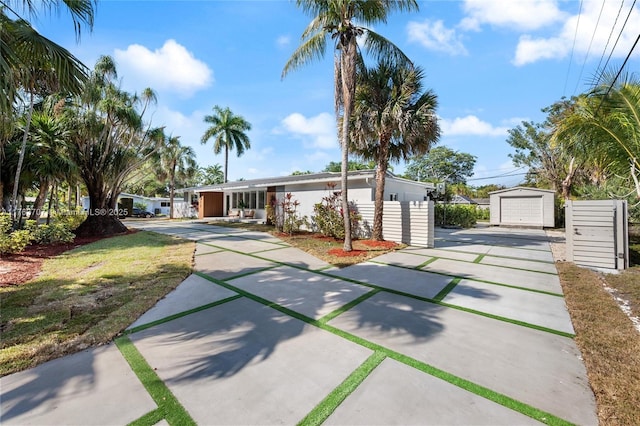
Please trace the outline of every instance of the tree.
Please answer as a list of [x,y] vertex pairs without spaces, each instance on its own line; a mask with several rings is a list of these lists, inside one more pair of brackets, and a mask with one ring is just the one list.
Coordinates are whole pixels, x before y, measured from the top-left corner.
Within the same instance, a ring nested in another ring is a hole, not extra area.
[[36,18],[40,12],[58,12],[62,9],[66,10],[71,16],[78,41],[84,26],[92,29],[94,21],[94,10],[95,0],[44,0],[37,2],[26,0],[0,0],[0,114],[7,115],[12,114],[13,106],[20,97],[19,88],[29,89],[46,75],[49,81],[55,79],[60,90],[78,94],[88,75],[88,70],[82,63],[65,49],[39,34],[29,23],[28,18]]
[[197,174],[197,180],[200,185],[211,185],[224,183],[224,173],[220,164],[217,164],[205,167],[200,167]]
[[[0,0],[0,115],[7,117],[15,117],[19,112],[13,107],[23,100],[21,93],[27,94],[28,110],[21,148],[16,167],[12,197],[13,216],[15,221],[18,188],[17,184],[20,180],[35,97],[39,94],[47,95],[58,91],[79,94],[87,77],[87,68],[67,50],[44,37],[34,30],[26,18],[35,18],[41,10],[60,10],[64,7],[71,15],[78,40],[84,24],[92,29],[94,17],[94,1],[90,0],[69,1],[65,0],[46,0],[40,3],[27,0]],[[1,133],[5,135],[11,132],[7,128],[12,122],[3,120]],[[38,9],[36,5],[45,6]],[[4,147],[4,139],[0,148]]]
[[164,137],[165,142],[157,152],[158,172],[159,177],[163,180],[168,178],[170,205],[170,219],[174,219],[174,197],[175,193],[176,179],[188,179],[194,176],[197,170],[197,164],[195,158],[195,153],[192,147],[180,145],[179,136]]
[[466,183],[466,178],[473,176],[473,169],[477,158],[471,154],[458,152],[444,146],[440,146],[430,150],[428,154],[421,155],[412,159],[407,167],[406,174],[407,178],[419,181],[433,181],[440,182],[445,181],[449,183]]
[[368,68],[362,65],[359,69],[354,112],[352,119],[351,141],[354,151],[367,160],[376,161],[376,189],[372,238],[379,241],[383,239],[383,207],[385,184],[389,161],[407,160],[411,156],[426,153],[439,137],[440,131],[435,113],[438,97],[431,91],[422,91],[423,70],[411,66],[395,64],[383,59],[374,68]]
[[[350,171],[365,170],[372,170],[375,166],[375,162],[372,161],[368,163],[364,163],[350,160],[348,163],[347,169]],[[339,162],[331,162],[322,170],[325,172],[341,172],[342,164]]]
[[327,39],[334,40],[334,79],[335,107],[337,122],[341,123],[339,134],[342,153],[341,181],[343,218],[345,230],[344,251],[352,251],[351,232],[351,225],[348,200],[348,172],[350,123],[353,110],[356,87],[356,65],[359,55],[357,40],[359,36],[367,36],[362,38],[365,49],[374,55],[376,59],[385,58],[397,62],[411,62],[393,43],[366,27],[382,22],[386,22],[389,12],[393,10],[404,11],[418,10],[418,3],[414,0],[344,0],[335,1],[315,0],[297,0],[296,5],[313,18],[302,34],[302,43],[294,52],[285,65],[282,74],[283,78],[291,71],[313,60],[323,57],[326,50]]
[[201,139],[201,143],[204,144],[211,138],[215,138],[214,145],[214,153],[219,154],[223,148],[225,153],[224,174],[224,183],[228,182],[228,153],[230,149],[235,149],[238,157],[242,155],[246,149],[250,149],[250,141],[245,132],[251,130],[251,124],[245,120],[242,116],[236,115],[228,108],[222,108],[217,105],[213,107],[214,114],[205,116],[204,121],[211,124]]
[[301,175],[313,174],[313,172],[308,170],[306,171],[300,171],[296,170],[291,173],[292,176]]
[[575,99],[571,106],[554,124],[552,143],[561,145],[567,152],[587,158],[594,171],[602,178],[608,174],[622,174],[632,177],[636,193],[640,199],[640,80],[633,75],[623,75],[619,83],[613,75],[605,74],[601,84]]
[[76,236],[108,235],[125,232],[127,228],[118,220],[117,200],[123,186],[134,171],[152,157],[162,142],[163,129],[153,129],[142,121],[148,105],[156,99],[152,89],[145,89],[140,96],[122,91],[115,84],[117,73],[113,60],[107,56],[103,56],[98,61],[82,96],[77,97],[68,112],[72,134],[70,140],[70,154],[88,191],[90,206],[87,219],[76,229]]

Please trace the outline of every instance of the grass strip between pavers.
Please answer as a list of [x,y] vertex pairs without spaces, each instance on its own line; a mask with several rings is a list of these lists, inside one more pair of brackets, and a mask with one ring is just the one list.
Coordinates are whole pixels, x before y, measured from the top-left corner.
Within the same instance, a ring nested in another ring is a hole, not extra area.
[[381,289],[373,289],[373,290],[363,295],[362,295],[348,303],[333,311],[318,320],[320,323],[325,323],[345,312],[349,310],[353,307],[375,295],[382,291]]
[[303,426],[310,426],[321,425],[338,407],[369,375],[387,356],[381,352],[376,352],[368,358],[339,385],[297,424]]
[[182,405],[150,366],[142,355],[127,336],[122,336],[114,340],[116,345],[136,375],[158,407],[158,410],[166,421],[171,425],[178,425],[182,426],[193,425],[197,424]]
[[[421,271],[433,274],[455,278],[463,278],[468,280],[510,288],[554,296],[559,297],[564,297],[564,294],[556,293],[544,290],[535,289],[524,287],[501,283],[470,277],[460,277],[456,275],[435,271],[421,269]],[[400,265],[386,263],[377,261],[369,260],[369,262],[387,266],[411,270],[415,270],[415,267],[408,267]],[[522,270],[524,271],[540,273],[557,276],[556,274],[552,274],[530,270],[514,268],[505,268],[507,269]],[[469,263],[473,262],[465,262]],[[462,262],[466,261],[459,261]]]
[[188,310],[171,315],[158,320],[153,321],[145,324],[140,325],[124,331],[122,335],[127,335],[135,333],[152,327],[161,324],[198,312],[235,300],[242,297],[242,296],[238,294],[233,296],[232,296],[207,304]]
[[419,270],[428,265],[434,262],[440,258],[436,257],[431,257],[431,258],[414,267],[415,268],[407,268],[410,269],[417,269]]
[[434,301],[441,302],[459,283],[462,279],[463,278],[457,277],[459,278],[455,278],[448,283],[433,299]]
[[395,351],[342,330],[299,313],[234,286],[230,284],[198,272],[194,272],[200,276],[223,287],[236,292],[251,300],[312,325],[376,352],[380,352],[388,357],[445,381],[468,391],[549,425],[571,425],[573,424],[554,415],[477,384]]
[[151,426],[155,425],[165,418],[164,417],[160,409],[156,409],[142,416],[136,420],[128,424],[128,426]]
[[481,254],[477,256],[476,259],[473,260],[473,263],[479,264],[484,258],[487,255],[485,254]]

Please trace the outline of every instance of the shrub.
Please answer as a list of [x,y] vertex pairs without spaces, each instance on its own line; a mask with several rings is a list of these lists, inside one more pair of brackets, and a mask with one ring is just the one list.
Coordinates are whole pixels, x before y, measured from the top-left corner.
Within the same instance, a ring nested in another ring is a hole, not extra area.
[[[312,216],[312,220],[319,233],[339,239],[344,239],[345,235],[343,216],[341,191],[337,191],[328,196],[323,198],[321,202],[314,205],[314,216]],[[352,237],[356,235],[361,218],[354,203],[349,202],[349,212],[351,223]]]
[[476,214],[476,206],[468,205],[457,205],[435,204],[435,223],[441,226],[459,226],[465,228],[471,228],[477,223]]
[[30,231],[26,229],[20,230],[13,230],[11,216],[9,213],[0,213],[0,254],[8,254],[21,252],[32,240],[32,235]]
[[300,204],[298,200],[294,200],[292,193],[287,193],[282,199],[278,200],[274,198],[267,207],[267,217],[270,222],[273,223],[278,231],[292,234],[299,231],[303,226],[308,227],[309,225],[307,217],[298,215],[297,209]]
[[65,210],[58,212],[56,212],[54,216],[56,222],[64,224],[67,229],[71,231],[75,230],[78,226],[86,220],[87,215],[81,207],[77,207],[74,209]]
[[46,224],[38,225],[33,221],[27,221],[25,228],[31,233],[33,241],[38,244],[68,243],[73,241],[75,236],[68,228],[66,224],[62,222],[55,222],[51,224]]

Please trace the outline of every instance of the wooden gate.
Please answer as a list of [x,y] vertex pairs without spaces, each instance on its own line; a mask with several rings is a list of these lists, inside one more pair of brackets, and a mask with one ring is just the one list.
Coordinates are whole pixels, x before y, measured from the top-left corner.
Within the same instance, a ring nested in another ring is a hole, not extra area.
[[567,201],[566,208],[566,240],[567,260],[579,265],[588,267],[623,270],[627,268],[629,263],[628,252],[628,231],[627,202],[623,200],[596,200],[592,201]]

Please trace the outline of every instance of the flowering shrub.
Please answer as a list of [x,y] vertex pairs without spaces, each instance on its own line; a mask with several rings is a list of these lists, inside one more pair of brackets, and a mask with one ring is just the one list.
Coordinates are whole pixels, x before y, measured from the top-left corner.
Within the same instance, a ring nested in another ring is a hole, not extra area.
[[[314,216],[312,216],[312,220],[320,233],[326,236],[330,236],[339,239],[343,239],[345,235],[343,215],[341,191],[337,191],[323,198],[321,202],[314,205]],[[353,203],[349,203],[349,213],[351,221],[352,236],[356,233],[361,217],[358,213],[356,207]]]
[[281,200],[273,199],[267,207],[267,217],[275,226],[278,231],[292,234],[299,231],[303,226],[308,227],[309,225],[308,220],[306,216],[300,216],[297,210],[300,203],[298,200],[294,200],[292,193],[287,193]]

